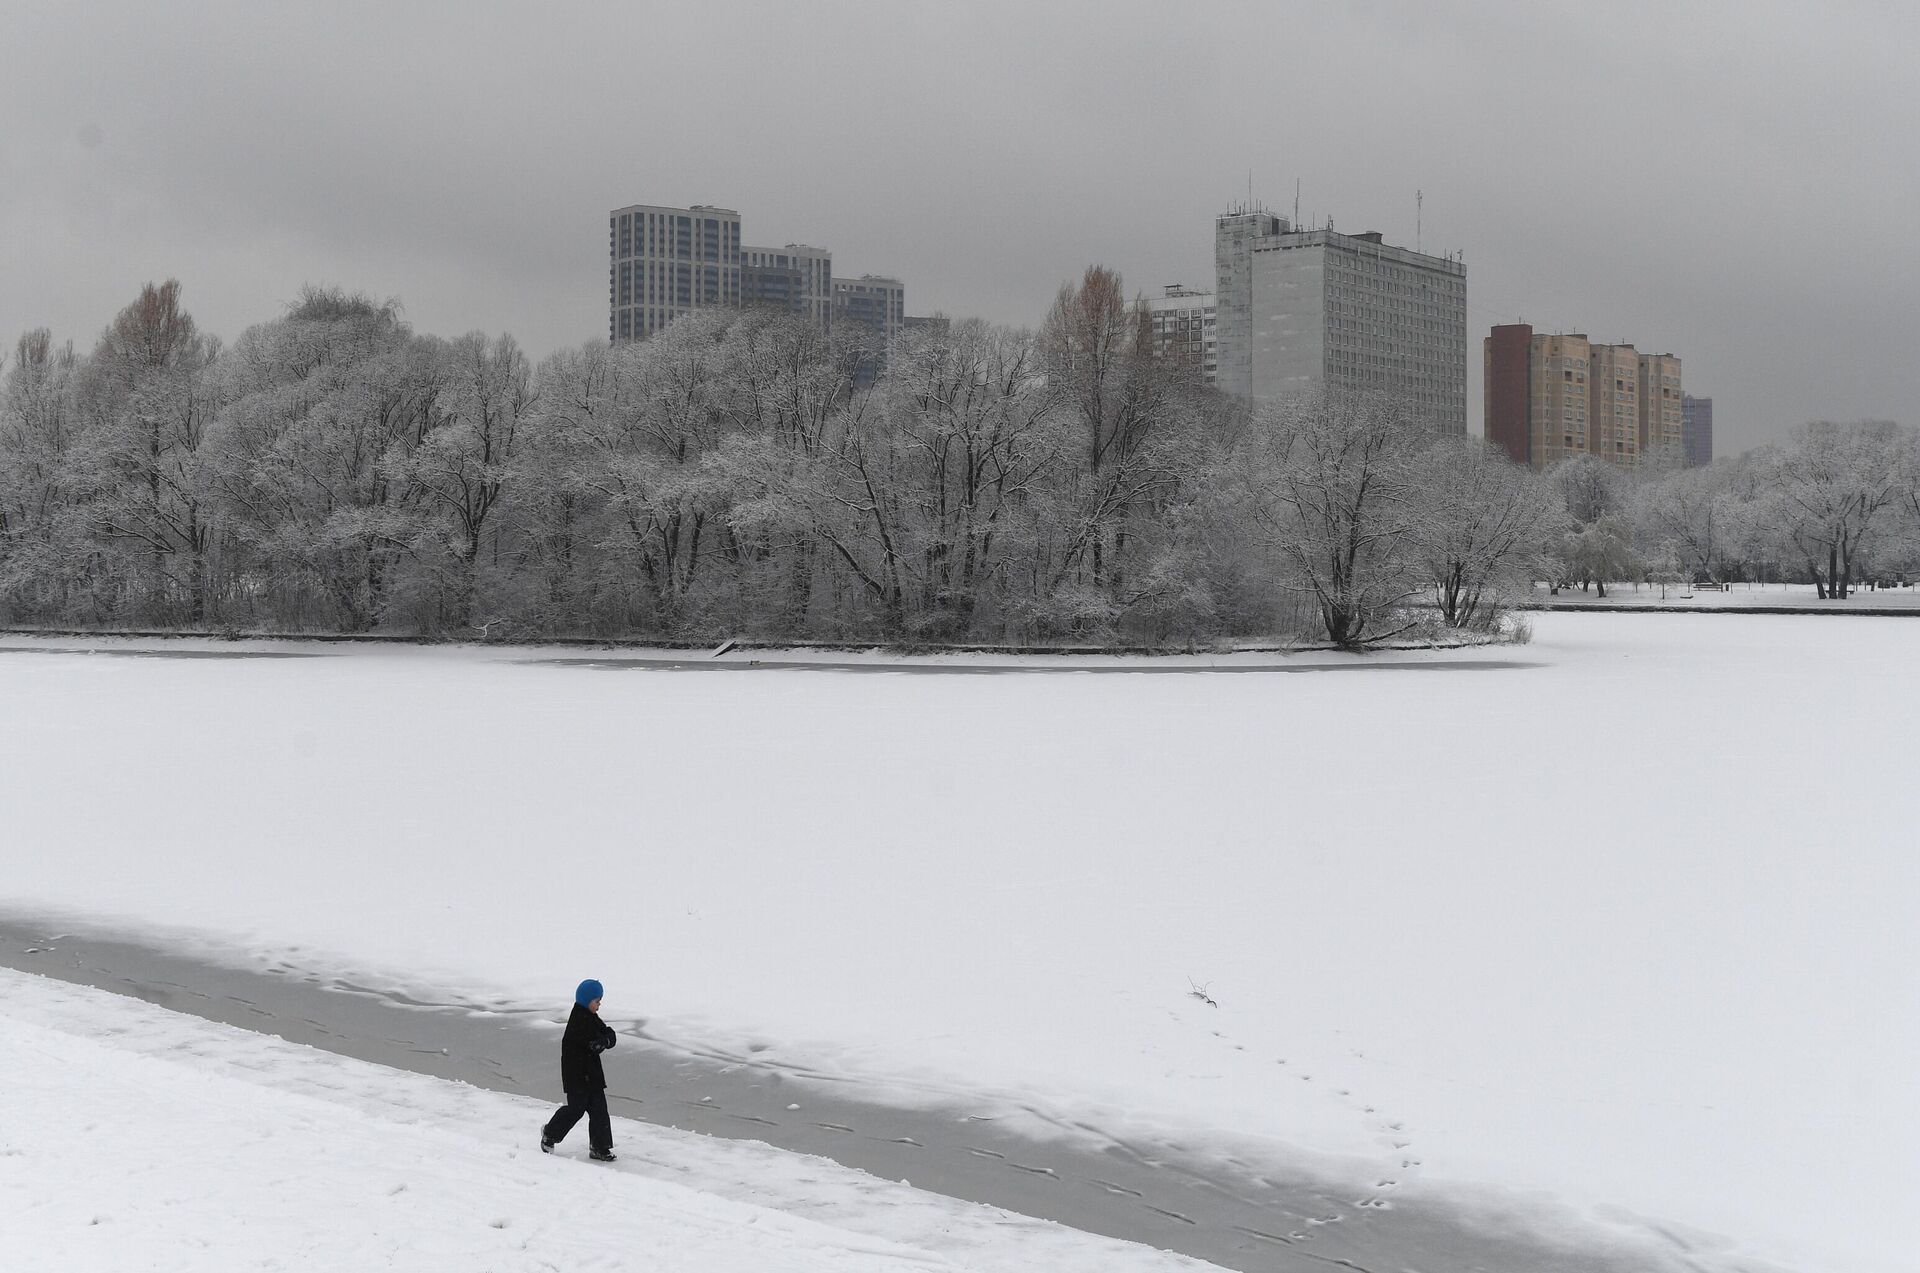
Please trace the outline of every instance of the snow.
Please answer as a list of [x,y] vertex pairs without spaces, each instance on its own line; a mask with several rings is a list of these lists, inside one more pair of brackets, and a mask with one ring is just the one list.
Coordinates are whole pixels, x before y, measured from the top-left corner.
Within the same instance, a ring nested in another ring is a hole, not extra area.
[[1856,587],[1848,600],[1821,599],[1814,584],[1764,584],[1734,583],[1723,589],[1670,585],[1664,590],[1658,585],[1611,584],[1605,597],[1570,586],[1553,594],[1545,584],[1534,584],[1530,600],[1559,607],[1592,605],[1597,608],[1669,609],[1678,611],[1743,609],[1761,607],[1840,613],[1864,610],[1920,610],[1920,591],[1911,586],[1871,589]]
[[55,1268],[71,1273],[131,1269],[445,1270],[660,1269],[687,1273],[897,1273],[903,1269],[1019,1273],[1038,1266],[1078,1273],[1198,1273],[1214,1266],[882,1182],[823,1160],[616,1119],[618,1165],[591,1164],[575,1142],[546,1157],[535,1142],[549,1105],[347,1059],[95,991],[0,969],[0,1069],[9,1079],[0,1120],[0,1255],[9,1267]]
[[[1126,660],[1033,661],[1022,676],[761,669],[701,674],[540,663],[592,652],[315,647],[316,658],[227,661],[0,654],[0,804],[9,814],[0,904],[439,993],[561,1006],[581,976],[606,982],[608,1018],[645,1017],[653,1035],[743,1048],[860,1080],[892,1099],[1018,1112],[1047,1135],[1078,1122],[1415,1190],[1498,1186],[1560,1199],[1616,1225],[1677,1224],[1730,1236],[1739,1251],[1812,1270],[1912,1270],[1906,1215],[1920,1183],[1920,959],[1920,861],[1910,852],[1917,625],[1906,619],[1546,613],[1530,646],[1447,652],[1177,659],[1151,667],[1315,663],[1342,673],[1085,675]],[[1528,664],[1436,673],[1417,664]]]

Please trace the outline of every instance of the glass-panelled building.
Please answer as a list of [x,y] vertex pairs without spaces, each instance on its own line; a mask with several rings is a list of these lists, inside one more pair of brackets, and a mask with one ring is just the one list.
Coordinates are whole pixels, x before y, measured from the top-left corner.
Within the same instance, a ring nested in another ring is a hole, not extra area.
[[804,315],[824,330],[830,326],[833,297],[832,258],[830,250],[790,243],[784,247],[746,247],[742,249],[742,303],[748,305],[769,305]]
[[834,325],[845,330],[864,329],[870,334],[875,351],[885,352],[899,336],[904,326],[904,284],[896,278],[868,274],[855,278],[836,278],[832,281]]
[[742,301],[740,215],[736,210],[700,205],[684,208],[635,204],[609,213],[609,341],[643,340],[684,314],[703,308],[739,306]]

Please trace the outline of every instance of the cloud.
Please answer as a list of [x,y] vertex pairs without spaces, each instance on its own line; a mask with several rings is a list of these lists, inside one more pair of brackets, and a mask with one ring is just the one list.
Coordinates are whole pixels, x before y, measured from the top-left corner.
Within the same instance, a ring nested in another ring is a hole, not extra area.
[[1289,212],[1298,178],[1304,214],[1413,243],[1416,189],[1424,192],[1423,247],[1467,254],[1472,351],[1488,325],[1517,318],[1681,354],[1690,390],[1715,396],[1723,448],[1769,439],[1806,417],[1901,416],[1920,384],[1904,346],[1920,252],[1906,225],[1920,178],[1890,147],[1919,105],[1905,61],[1920,31],[1915,11],[1884,5],[1371,3],[1310,7],[1111,3],[553,6],[340,4],[307,11],[229,4],[60,6],[12,16],[20,57],[0,91],[9,126],[0,144],[0,318],[16,329],[44,323],[85,340],[147,279],[178,275],[201,322],[229,336],[269,316],[309,280],[399,296],[425,331],[510,330],[537,353],[604,335],[604,212],[630,202],[716,202],[741,209],[747,240],[823,244],[842,270],[898,273],[911,309],[1037,323],[1057,286],[1095,260],[1121,269],[1134,289],[1210,280],[1212,216],[1248,189]]

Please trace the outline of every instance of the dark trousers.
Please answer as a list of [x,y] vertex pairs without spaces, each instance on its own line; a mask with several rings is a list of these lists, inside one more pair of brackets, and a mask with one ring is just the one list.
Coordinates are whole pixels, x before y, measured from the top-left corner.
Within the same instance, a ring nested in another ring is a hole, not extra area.
[[588,1117],[590,1146],[599,1149],[612,1149],[610,1118],[604,1090],[567,1091],[567,1103],[556,1111],[544,1128],[544,1137],[555,1143],[562,1141],[583,1116]]

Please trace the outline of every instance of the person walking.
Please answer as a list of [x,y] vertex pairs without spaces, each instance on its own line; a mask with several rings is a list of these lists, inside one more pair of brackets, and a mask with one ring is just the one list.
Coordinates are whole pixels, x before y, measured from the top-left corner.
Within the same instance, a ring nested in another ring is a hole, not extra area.
[[542,1130],[541,1151],[549,1154],[583,1116],[588,1118],[591,1159],[613,1163],[611,1127],[605,1092],[606,1085],[600,1053],[615,1046],[617,1034],[598,1018],[605,991],[600,981],[589,979],[580,982],[561,1045],[561,1071],[567,1102],[555,1112]]

